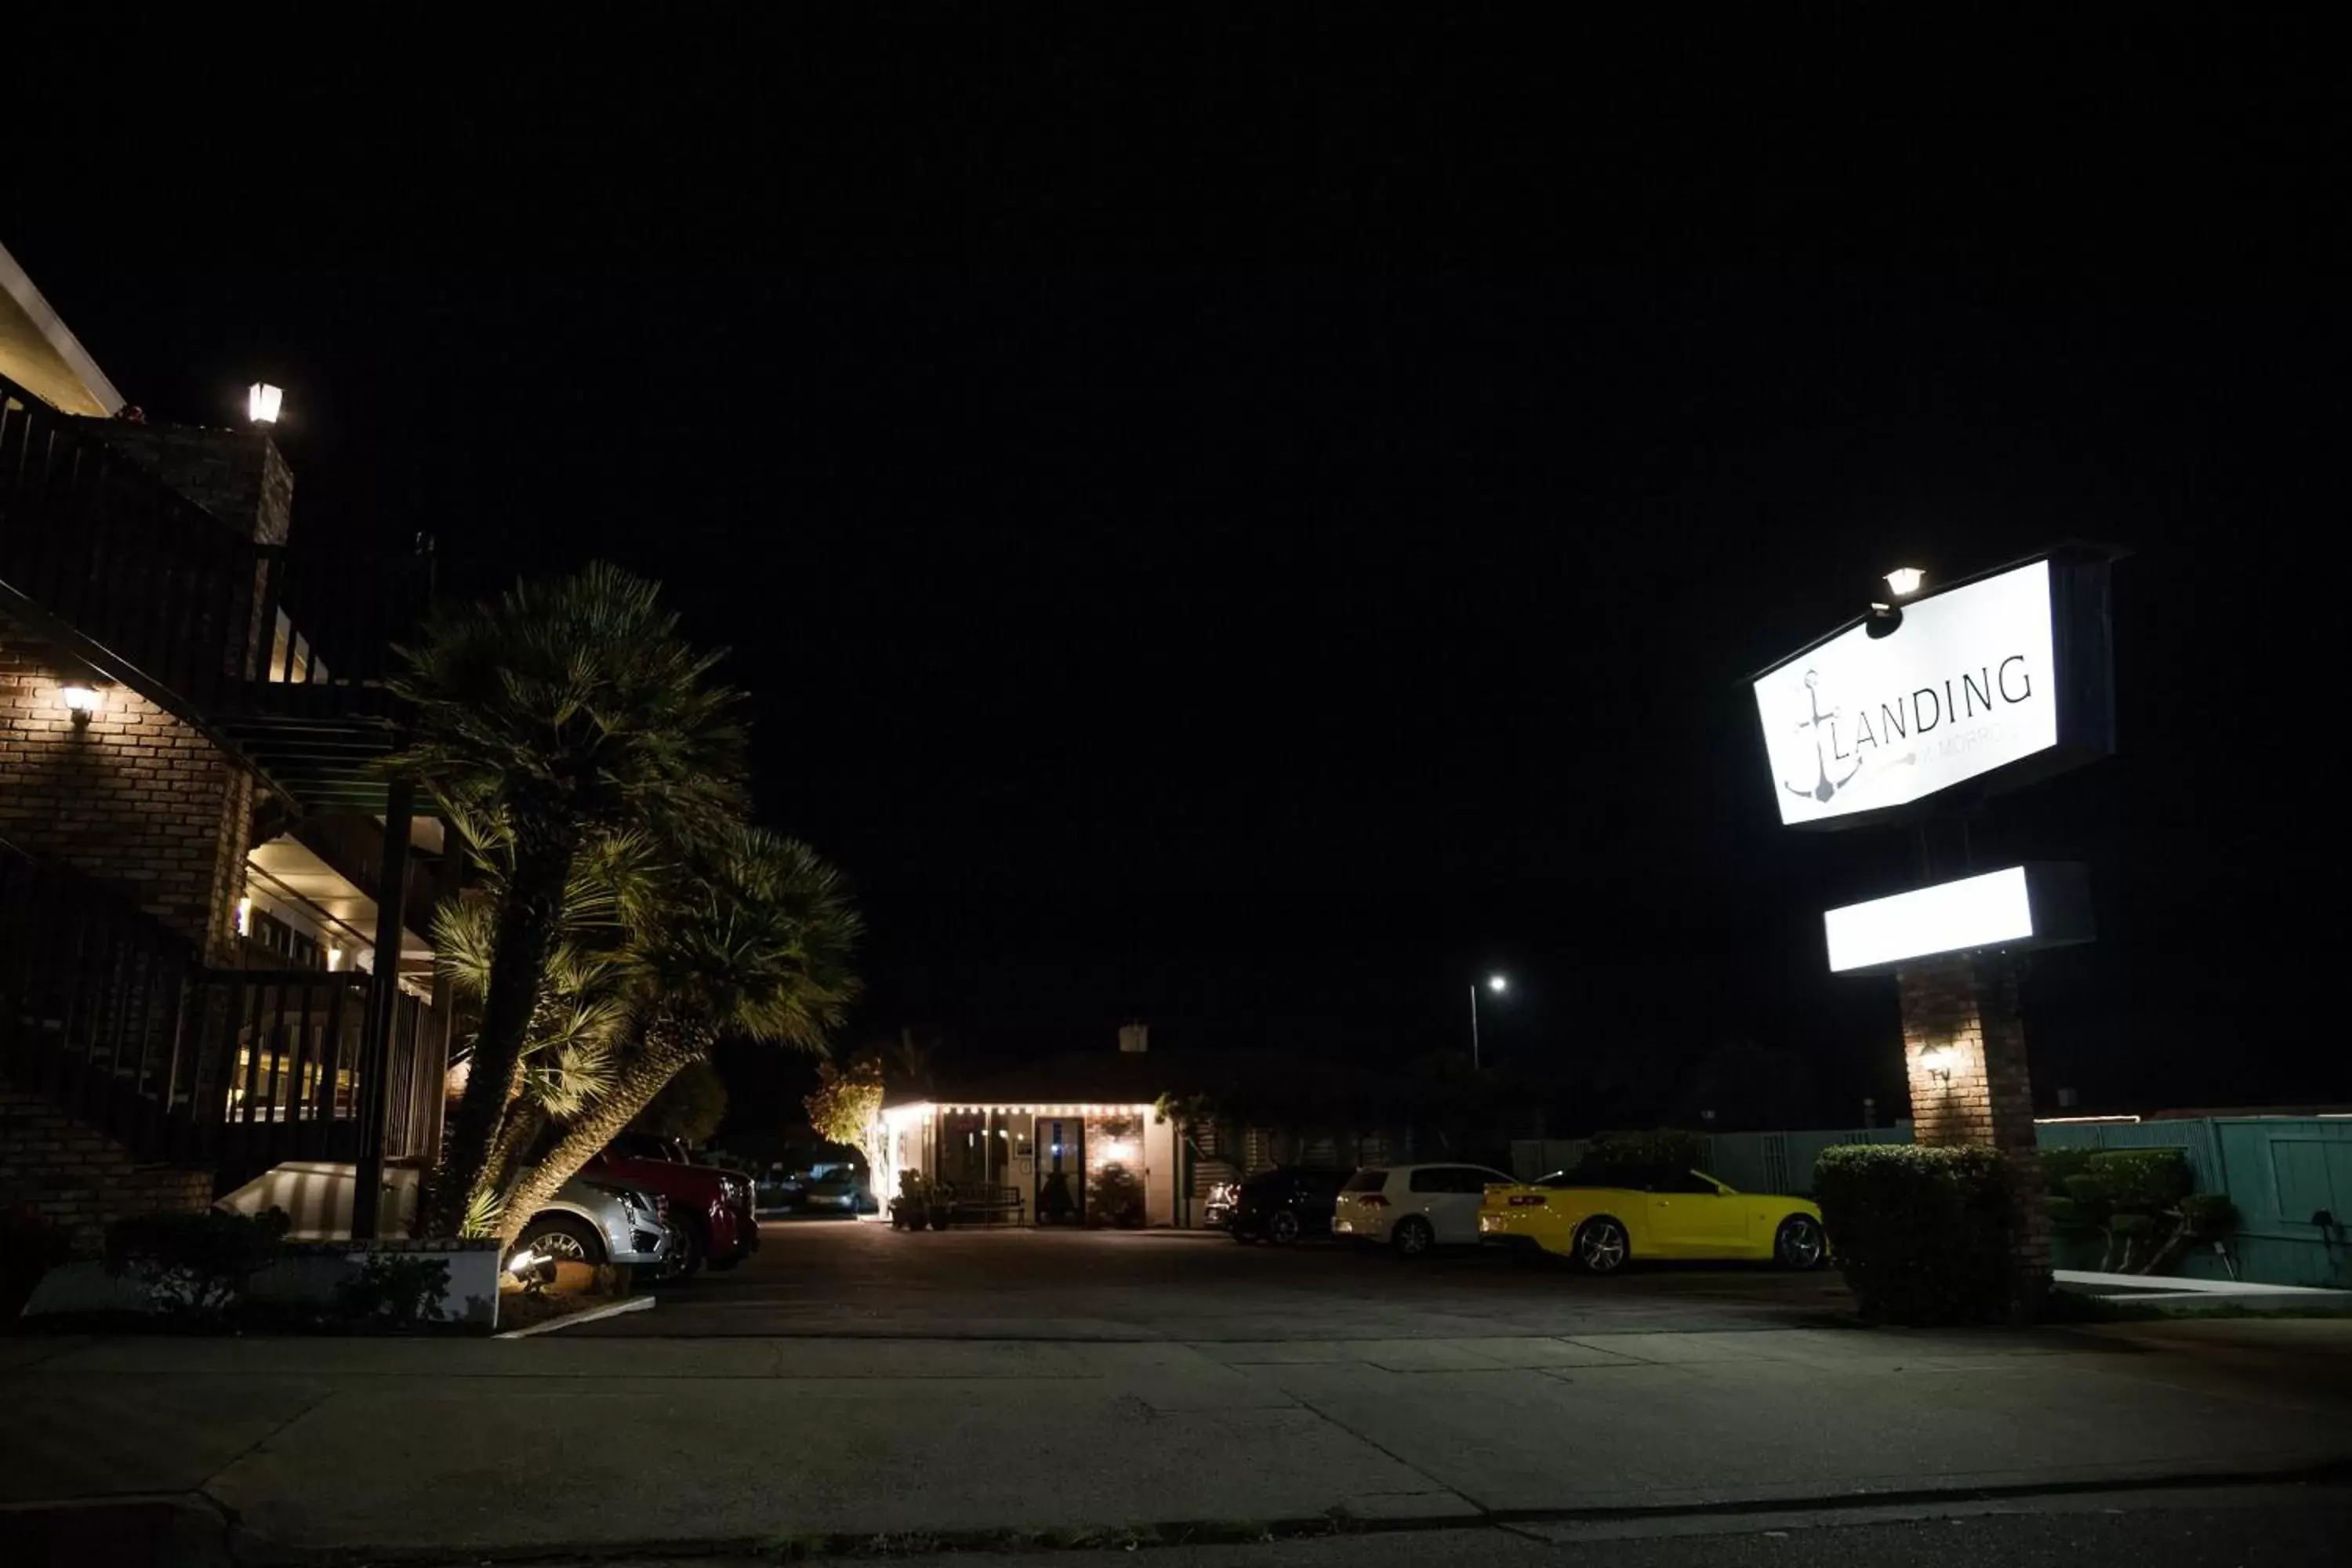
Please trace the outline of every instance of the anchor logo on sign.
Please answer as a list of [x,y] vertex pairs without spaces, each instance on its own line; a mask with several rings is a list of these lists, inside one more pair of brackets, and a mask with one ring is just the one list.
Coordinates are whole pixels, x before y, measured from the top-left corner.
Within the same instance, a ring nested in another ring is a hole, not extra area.
[[1843,776],[1832,779],[1827,766],[1828,756],[1834,744],[1833,732],[1826,748],[1823,738],[1824,726],[1838,717],[1840,710],[1834,707],[1825,713],[1820,709],[1819,676],[1817,670],[1808,670],[1802,679],[1808,692],[1811,717],[1794,726],[1800,730],[1813,730],[1818,779],[1809,786],[1784,780],[1784,787],[1790,793],[1826,805],[1860,773],[1863,763],[1859,755]]

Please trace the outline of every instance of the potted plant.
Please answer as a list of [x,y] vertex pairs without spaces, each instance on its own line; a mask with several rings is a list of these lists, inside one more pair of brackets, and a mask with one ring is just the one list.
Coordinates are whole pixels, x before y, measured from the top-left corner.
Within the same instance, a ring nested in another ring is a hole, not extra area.
[[916,1230],[924,1229],[929,1221],[929,1184],[919,1171],[901,1171],[898,1174],[898,1192],[888,1203],[889,1222],[893,1229]]

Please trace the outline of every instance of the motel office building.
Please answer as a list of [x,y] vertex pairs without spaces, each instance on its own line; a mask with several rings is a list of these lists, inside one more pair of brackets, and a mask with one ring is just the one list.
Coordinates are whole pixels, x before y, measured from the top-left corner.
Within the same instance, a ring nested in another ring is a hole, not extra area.
[[438,822],[417,819],[378,766],[396,742],[396,717],[380,685],[391,637],[422,605],[413,560],[367,558],[323,527],[309,543],[292,524],[293,475],[266,427],[185,428],[140,420],[5,250],[0,250],[0,1206],[96,1247],[109,1220],[161,1208],[195,1208],[285,1160],[384,1161],[394,1170],[429,1161],[439,1131],[449,1018],[426,933],[453,871]]

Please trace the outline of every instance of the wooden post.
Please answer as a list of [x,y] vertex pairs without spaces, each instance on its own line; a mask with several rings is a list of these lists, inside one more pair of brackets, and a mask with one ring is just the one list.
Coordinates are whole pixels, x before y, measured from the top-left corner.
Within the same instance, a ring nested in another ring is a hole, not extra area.
[[356,1180],[352,1214],[353,1240],[375,1239],[379,1234],[383,1155],[390,1085],[390,1042],[396,1009],[399,960],[404,940],[404,904],[415,792],[413,780],[396,776],[389,787],[377,889],[378,910],[372,979],[362,1038]]

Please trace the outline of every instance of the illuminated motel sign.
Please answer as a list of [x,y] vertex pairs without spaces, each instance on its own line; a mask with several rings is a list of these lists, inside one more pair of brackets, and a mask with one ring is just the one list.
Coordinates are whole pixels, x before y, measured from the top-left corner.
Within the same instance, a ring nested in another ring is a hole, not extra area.
[[[1822,830],[1926,816],[1937,798],[2011,789],[2111,752],[2115,748],[2106,553],[2050,555],[1992,572],[1905,602],[1899,613],[1861,617],[1752,679],[1775,806],[1784,826]],[[1987,872],[1824,912],[1824,936],[1832,972],[1868,973],[1946,952],[2047,946],[2091,940],[2091,920],[2081,867],[2032,864]]]
[[2044,558],[1990,574],[1905,603],[1893,630],[1865,616],[1760,674],[1752,683],[1770,768],[1769,784],[1784,826],[1840,828],[1883,820],[1963,784],[1985,792],[2029,782],[2113,751],[2113,704],[2107,624],[2107,563]]
[[2090,941],[2093,933],[2086,880],[2079,864],[2032,862],[1828,910],[1822,916],[1830,968],[1834,973],[1889,971],[1909,959],[1992,946],[2021,951]]

